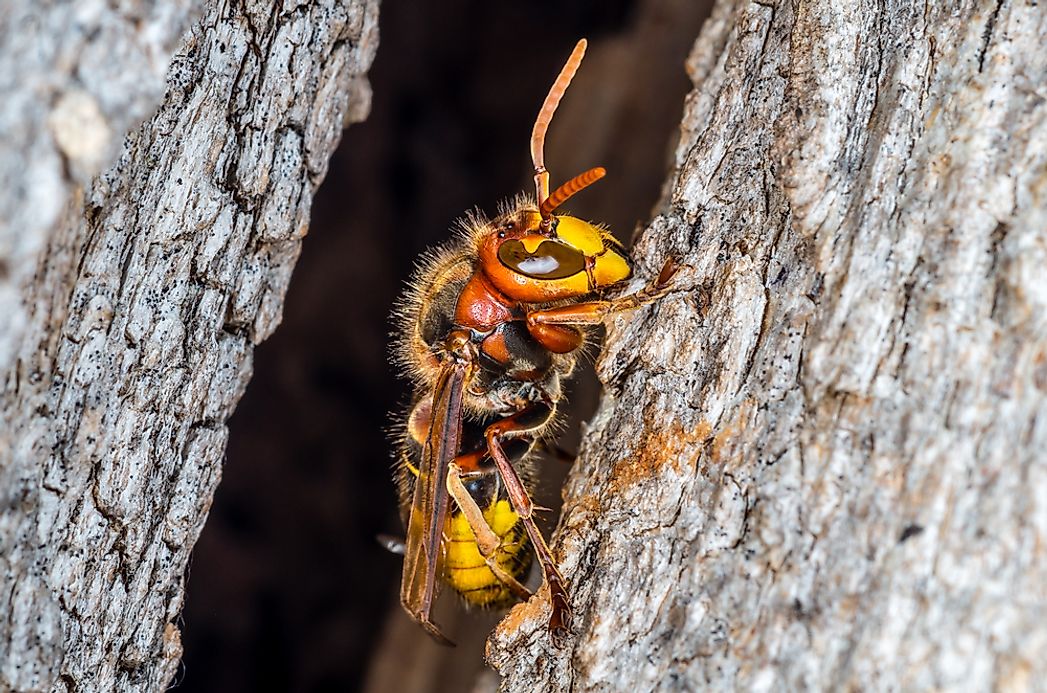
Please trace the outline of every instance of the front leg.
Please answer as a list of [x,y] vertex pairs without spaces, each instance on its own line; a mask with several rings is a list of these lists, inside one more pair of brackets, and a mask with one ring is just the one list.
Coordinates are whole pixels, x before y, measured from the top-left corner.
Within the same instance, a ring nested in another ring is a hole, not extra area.
[[665,263],[658,276],[652,284],[637,292],[616,299],[591,301],[553,308],[529,311],[526,316],[527,328],[541,341],[538,335],[551,330],[569,330],[570,326],[595,325],[601,324],[607,315],[636,308],[659,299],[667,293],[669,285],[678,268],[676,261],[672,258]]

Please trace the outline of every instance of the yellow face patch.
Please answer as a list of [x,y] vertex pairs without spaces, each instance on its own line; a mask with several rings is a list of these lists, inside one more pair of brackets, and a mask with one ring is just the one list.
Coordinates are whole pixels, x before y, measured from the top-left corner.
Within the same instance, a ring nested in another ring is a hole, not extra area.
[[596,285],[587,287],[593,289],[612,285],[630,277],[631,269],[617,242],[604,231],[592,224],[570,216],[559,216],[556,231],[558,239],[583,253],[590,258],[595,258],[592,275]]
[[535,234],[537,235],[531,235],[525,236],[519,239],[521,243],[528,253],[534,253],[540,244],[548,239],[544,236]]
[[602,255],[596,258],[594,272],[597,287],[609,286],[628,278],[631,273],[631,269],[625,258],[613,249],[609,248]]
[[605,251],[605,245],[599,228],[582,220],[568,216],[557,216],[556,234],[559,239],[588,256],[596,256]]

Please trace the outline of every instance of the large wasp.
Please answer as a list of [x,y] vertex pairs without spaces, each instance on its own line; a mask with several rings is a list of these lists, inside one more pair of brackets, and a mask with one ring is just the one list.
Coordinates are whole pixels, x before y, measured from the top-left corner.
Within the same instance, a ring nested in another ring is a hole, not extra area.
[[577,44],[547,96],[534,125],[531,141],[536,200],[519,197],[492,220],[470,215],[451,244],[426,254],[397,310],[396,360],[414,378],[414,398],[400,431],[398,486],[406,529],[401,597],[403,608],[439,642],[450,644],[430,618],[439,577],[470,604],[498,608],[531,596],[524,583],[533,555],[540,564],[551,602],[550,630],[559,637],[569,629],[571,611],[565,583],[533,516],[531,459],[553,431],[564,379],[571,374],[591,326],[599,325],[608,314],[636,307],[660,294],[673,271],[664,269],[651,288],[609,301],[599,294],[631,277],[631,265],[621,245],[602,227],[556,211],[569,198],[605,175],[604,168],[592,168],[551,191],[543,153],[546,130],[585,53],[586,40]]

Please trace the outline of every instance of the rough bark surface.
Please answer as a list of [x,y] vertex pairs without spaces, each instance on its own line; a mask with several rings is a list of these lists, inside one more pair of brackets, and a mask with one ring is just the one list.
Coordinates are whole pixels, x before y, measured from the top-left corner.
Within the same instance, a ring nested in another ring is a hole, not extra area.
[[[165,95],[152,120],[127,136],[116,164],[84,189],[78,187],[105,164],[108,151],[132,123],[147,113],[156,75],[167,67],[161,51],[185,26],[189,2],[122,3],[119,12],[102,3],[77,3],[77,12],[95,12],[69,30],[69,7],[0,11],[2,34],[33,46],[52,30],[58,55],[32,55],[31,71],[5,70],[7,91],[22,99],[1,115],[27,129],[25,137],[4,132],[4,146],[24,163],[4,161],[4,176],[19,181],[0,192],[0,216],[12,225],[25,223],[38,240],[1,248],[12,260],[0,306],[21,305],[23,328],[3,373],[0,443],[3,514],[0,524],[0,690],[161,690],[173,679],[181,651],[177,619],[189,552],[201,529],[219,477],[229,415],[250,378],[252,349],[276,327],[288,280],[308,225],[310,202],[345,123],[364,118],[370,105],[365,73],[377,47],[377,0],[315,0],[298,2],[209,2],[167,69]],[[70,92],[77,108],[94,101],[94,111],[67,114],[75,132],[68,140],[53,119]],[[84,123],[107,132],[104,145],[93,144],[86,164],[69,151],[91,137]],[[26,58],[4,41],[0,65],[21,66]],[[51,121],[24,124],[51,106]],[[20,229],[0,226],[0,244]],[[105,74],[93,76],[95,61],[105,66]],[[85,34],[79,45],[64,39]],[[36,187],[37,174],[51,187]],[[51,158],[37,165],[41,150]]]
[[32,276],[37,256],[56,224],[69,197],[116,158],[124,133],[141,122],[156,106],[163,93],[167,65],[190,20],[198,13],[200,3],[187,0],[122,3],[118,8],[100,0],[45,2],[33,0],[9,0],[0,5],[0,191],[0,328],[0,372],[8,372],[26,325],[26,305],[22,300],[21,287]]
[[644,281],[674,254],[684,263],[673,292],[655,305],[613,319],[598,371],[607,389],[569,481],[555,546],[572,589],[576,637],[562,650],[549,642],[544,594],[513,610],[488,645],[506,690],[1025,689],[1047,682],[1047,314],[1047,51],[1047,11],[1033,2],[928,3],[748,2],[724,0],[703,29],[688,64],[694,82],[664,206],[634,248]]

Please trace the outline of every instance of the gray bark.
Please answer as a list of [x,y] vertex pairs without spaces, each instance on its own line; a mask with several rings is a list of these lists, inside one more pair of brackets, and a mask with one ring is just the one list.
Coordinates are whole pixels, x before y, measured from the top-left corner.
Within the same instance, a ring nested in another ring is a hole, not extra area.
[[549,608],[544,593],[513,610],[490,639],[488,653],[507,690],[884,689],[1042,690],[1047,676],[1047,322],[1047,159],[1047,13],[1034,3],[976,3],[744,2],[721,0],[694,47],[688,66],[694,82],[665,202],[635,246],[641,285],[672,255],[684,263],[672,293],[656,304],[613,319],[598,371],[607,389],[564,492],[565,505],[554,546],[572,590],[576,636],[559,650],[544,631]]
[[200,2],[177,0],[155,3],[128,3],[118,8],[97,0],[43,3],[32,0],[9,0],[0,7],[0,331],[0,372],[7,373],[16,354],[27,320],[27,306],[22,299],[22,287],[31,277],[41,248],[58,224],[66,201],[116,157],[124,134],[154,110],[162,95],[168,63],[185,29],[199,10]]
[[[308,224],[310,204],[344,124],[366,117],[370,92],[364,75],[377,48],[377,0],[225,3],[209,1],[168,66],[167,56],[189,20],[189,3],[170,1],[114,9],[97,2],[41,9],[22,1],[0,12],[2,91],[17,98],[5,104],[0,224],[0,310],[2,314],[0,429],[0,690],[118,690],[163,688],[172,680],[181,654],[178,615],[188,554],[202,527],[219,478],[228,417],[249,380],[253,347],[275,330],[288,281]],[[163,92],[159,108],[146,124],[119,138],[152,109]],[[115,165],[83,187],[119,151]]]

